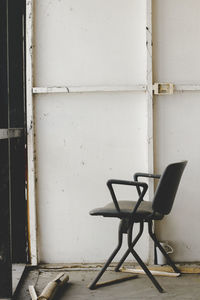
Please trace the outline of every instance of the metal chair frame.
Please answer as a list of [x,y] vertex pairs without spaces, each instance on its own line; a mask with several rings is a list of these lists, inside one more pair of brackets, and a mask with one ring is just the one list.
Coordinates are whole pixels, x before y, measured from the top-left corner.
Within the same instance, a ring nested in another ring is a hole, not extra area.
[[[137,181],[139,177],[146,177],[150,178],[159,179],[162,175],[143,173],[134,173],[134,181],[117,180],[113,179],[109,180],[107,183],[110,193],[116,209],[119,214],[120,222],[118,232],[118,244],[117,246],[97,276],[89,286],[90,289],[94,289],[98,287],[97,283],[104,273],[119,251],[122,245],[123,239],[123,235],[127,233],[128,244],[128,248],[117,265],[115,269],[117,273],[129,254],[132,254],[135,259],[160,293],[165,292],[147,267],[138,254],[134,249],[135,246],[139,240],[142,235],[144,227],[144,223],[147,222],[148,224],[148,231],[150,236],[154,242],[156,247],[158,247],[166,259],[168,263],[176,273],[181,273],[159,242],[153,230],[153,222],[155,215],[156,211],[154,210],[152,214],[141,220],[136,219],[136,213],[139,206],[143,200],[149,186],[145,183]],[[123,185],[131,185],[136,187],[139,197],[133,211],[129,217],[122,217],[120,214],[120,209],[117,198],[114,191],[113,186],[114,184]],[[170,212],[172,207],[175,196],[183,171],[187,162],[185,161],[178,163],[169,165],[165,170],[160,181],[160,185],[161,194],[163,193],[162,180],[166,185],[166,177],[169,177],[169,173],[173,174],[173,169],[177,166],[177,173],[175,178],[174,176],[175,183],[172,189],[171,198],[172,198],[169,202],[169,207],[162,206],[158,208],[160,210],[159,213],[163,213],[163,217]],[[140,223],[139,231],[134,239],[132,238],[133,232],[133,227],[135,222]],[[158,207],[157,201],[158,196],[155,192],[154,200],[152,202],[152,206]],[[170,173],[169,170],[171,166]]]

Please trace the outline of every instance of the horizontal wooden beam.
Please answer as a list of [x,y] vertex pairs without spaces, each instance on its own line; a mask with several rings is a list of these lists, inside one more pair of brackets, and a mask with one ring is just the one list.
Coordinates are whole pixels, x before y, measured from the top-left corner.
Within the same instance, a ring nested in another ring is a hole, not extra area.
[[[134,92],[145,91],[146,93],[147,88],[147,84],[140,84],[136,85],[132,85],[114,86],[55,86],[37,87],[33,87],[32,89],[32,93],[35,94],[43,94],[64,93],[81,93],[102,92]],[[174,92],[197,91],[200,91],[200,84],[174,84]]]
[[174,85],[175,91],[185,92],[183,91],[200,91],[200,84],[176,84]]
[[33,87],[33,94],[55,93],[80,93],[99,92],[116,92],[141,91],[146,91],[146,85],[130,85],[132,86],[127,85],[123,86],[63,86],[43,87]]

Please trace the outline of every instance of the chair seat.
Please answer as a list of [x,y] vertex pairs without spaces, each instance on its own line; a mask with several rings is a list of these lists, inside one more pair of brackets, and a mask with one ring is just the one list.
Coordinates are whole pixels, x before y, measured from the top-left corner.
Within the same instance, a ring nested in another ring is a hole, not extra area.
[[[117,211],[113,202],[110,203],[103,207],[97,208],[94,209],[90,211],[90,215],[94,216],[115,217],[119,218],[130,217],[137,202],[135,201],[118,201],[119,206],[120,208],[120,212]],[[136,212],[134,219],[135,222],[139,222],[142,220],[148,219],[148,217],[151,217],[153,213],[152,206],[152,202],[146,201],[142,201]],[[163,219],[163,215],[159,213],[155,213],[152,219],[157,220]]]

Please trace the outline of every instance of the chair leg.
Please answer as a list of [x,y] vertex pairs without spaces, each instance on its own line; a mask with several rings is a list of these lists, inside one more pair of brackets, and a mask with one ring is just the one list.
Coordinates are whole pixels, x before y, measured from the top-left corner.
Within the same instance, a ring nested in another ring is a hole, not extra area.
[[121,221],[119,226],[118,235],[118,244],[117,246],[107,261],[104,265],[103,267],[97,276],[94,280],[89,286],[89,289],[93,290],[94,289],[97,287],[97,283],[104,273],[116,255],[120,249],[122,245],[123,237],[123,221]]
[[173,268],[174,272],[179,273],[181,273],[179,269],[176,266],[169,256],[164,249],[160,244],[156,237],[155,233],[153,233],[152,228],[152,221],[149,221],[148,224],[149,234],[152,239],[155,243],[155,244],[159,249],[165,257],[169,265]]
[[128,241],[129,249],[132,254],[138,263],[147,275],[154,285],[158,290],[161,293],[165,291],[163,289],[158,282],[149,270],[142,260],[133,248],[132,245],[132,228],[130,228],[130,230],[128,232]]
[[[139,232],[136,237],[133,241],[131,245],[131,248],[133,248],[136,244],[140,238],[143,232],[144,224],[143,222],[140,222],[140,228]],[[115,269],[116,272],[118,272],[120,268],[128,256],[131,252],[129,248],[127,250],[119,262]]]

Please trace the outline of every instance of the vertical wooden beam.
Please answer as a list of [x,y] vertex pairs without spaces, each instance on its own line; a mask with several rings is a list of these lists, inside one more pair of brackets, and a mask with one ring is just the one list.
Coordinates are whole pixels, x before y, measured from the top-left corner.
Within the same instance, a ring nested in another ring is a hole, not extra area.
[[[146,74],[147,90],[147,94],[148,116],[148,134],[147,132],[148,138],[148,170],[149,172],[153,172],[154,167],[153,158],[153,84],[152,79],[153,81],[152,68],[152,0],[146,0],[146,52],[147,54],[146,59],[147,65]],[[151,194],[153,191],[153,186],[151,186]]]
[[33,37],[32,39],[33,31],[33,0],[27,0],[26,3],[26,86],[27,120],[27,144],[28,166],[28,219],[29,237],[29,241],[30,259],[32,265],[37,265],[38,260],[37,249],[37,229],[36,206],[36,190],[35,183],[36,179],[35,164],[35,154],[34,131],[34,109],[32,89],[33,85],[33,80],[32,55],[33,43],[32,45]]
[[[153,137],[153,84],[152,61],[152,47],[153,43],[152,38],[152,0],[146,0],[146,54],[147,52],[146,59],[146,72],[147,94],[147,115],[148,113],[147,128],[148,150],[148,171],[149,173],[153,173],[154,169],[154,160]],[[154,245],[150,239],[149,242],[149,262],[151,263],[153,262],[154,246]],[[153,200],[152,199],[154,192],[154,184],[151,180],[151,182],[149,182],[149,200]]]

